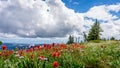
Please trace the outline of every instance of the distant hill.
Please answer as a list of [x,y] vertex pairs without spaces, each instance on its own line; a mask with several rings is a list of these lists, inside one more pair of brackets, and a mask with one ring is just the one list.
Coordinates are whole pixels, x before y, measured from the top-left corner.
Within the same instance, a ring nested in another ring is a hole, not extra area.
[[[16,47],[20,49],[22,48],[23,49],[29,47],[30,44],[25,44],[13,43],[4,43],[1,45],[6,45],[8,50],[14,50]],[[0,51],[2,49],[0,45]]]

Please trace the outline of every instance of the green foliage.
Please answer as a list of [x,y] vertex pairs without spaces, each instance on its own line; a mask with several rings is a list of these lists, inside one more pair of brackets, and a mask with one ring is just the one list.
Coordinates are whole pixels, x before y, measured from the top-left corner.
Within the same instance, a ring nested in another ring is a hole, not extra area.
[[70,34],[68,42],[67,43],[67,44],[71,44],[74,43],[74,36],[73,38]]
[[0,41],[0,45],[2,45],[2,41]]
[[115,38],[113,37],[111,37],[110,40],[115,40]]
[[87,41],[87,36],[85,32],[83,32],[84,40],[85,41]]
[[89,32],[87,40],[89,41],[92,40],[100,40],[100,35],[99,37],[101,30],[100,25],[98,21],[96,19],[96,22],[95,22],[90,30],[90,32]]

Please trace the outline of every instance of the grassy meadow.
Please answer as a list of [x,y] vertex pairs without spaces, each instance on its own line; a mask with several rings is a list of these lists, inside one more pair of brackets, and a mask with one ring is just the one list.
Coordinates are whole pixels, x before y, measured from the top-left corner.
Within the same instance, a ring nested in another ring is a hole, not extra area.
[[48,44],[50,45],[45,44],[42,46],[36,46],[32,48],[23,50],[17,50],[17,49],[13,51],[14,50],[7,50],[7,48],[6,46],[2,46],[3,51],[2,49],[0,52],[0,68],[120,68],[120,42],[118,41],[101,41],[98,43],[92,42],[88,42],[84,43],[76,44],[75,43],[70,45],[64,44]]

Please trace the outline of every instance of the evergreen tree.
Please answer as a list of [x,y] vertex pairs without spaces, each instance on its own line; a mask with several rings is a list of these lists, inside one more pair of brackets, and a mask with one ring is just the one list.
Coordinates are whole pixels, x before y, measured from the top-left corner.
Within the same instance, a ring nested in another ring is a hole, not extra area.
[[87,40],[87,36],[85,32],[83,32],[84,39],[85,43]]
[[115,40],[115,38],[113,37],[111,37],[110,40]]
[[2,41],[0,41],[0,45],[2,45]]
[[67,43],[67,44],[71,44],[74,43],[74,36],[73,38],[70,34],[68,42]]
[[96,20],[91,29],[90,28],[90,32],[89,32],[87,40],[89,41],[92,40],[100,40],[100,35],[99,37],[101,30],[100,25],[98,21]]

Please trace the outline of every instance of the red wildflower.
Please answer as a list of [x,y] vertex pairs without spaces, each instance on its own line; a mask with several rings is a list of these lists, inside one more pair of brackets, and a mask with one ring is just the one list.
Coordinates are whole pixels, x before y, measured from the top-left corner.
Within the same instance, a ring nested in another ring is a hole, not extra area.
[[52,55],[52,57],[56,57],[56,52],[53,52]]
[[2,50],[6,50],[7,48],[6,44],[5,46],[4,44],[2,47]]
[[54,48],[53,47],[54,51],[58,51],[58,48]]
[[33,50],[33,48],[28,49],[25,51],[29,52],[32,52]]
[[21,57],[23,53],[22,50],[19,50],[18,53]]
[[41,57],[41,58],[45,58],[43,54]]
[[57,52],[57,57],[60,57],[61,53],[59,52]]
[[59,65],[60,64],[56,61],[54,61],[53,64],[53,68],[57,68]]
[[53,52],[52,55],[52,57],[58,57],[62,54],[59,52]]
[[39,50],[42,50],[44,48],[41,46],[39,46]]
[[49,51],[52,47],[53,46],[49,44],[47,47],[47,48]]
[[47,44],[44,44],[44,47],[47,47]]
[[40,56],[42,57],[38,57],[38,60],[46,60],[48,59],[43,56],[45,55]]
[[55,43],[52,43],[52,47],[56,46],[55,45]]
[[84,49],[85,47],[86,46],[80,45],[80,49]]
[[9,50],[9,54],[12,54],[14,52],[11,50]]
[[40,47],[36,46],[35,45],[34,50],[38,50],[39,48]]
[[31,56],[30,54],[30,59],[33,59],[34,58],[34,54],[32,54]]

